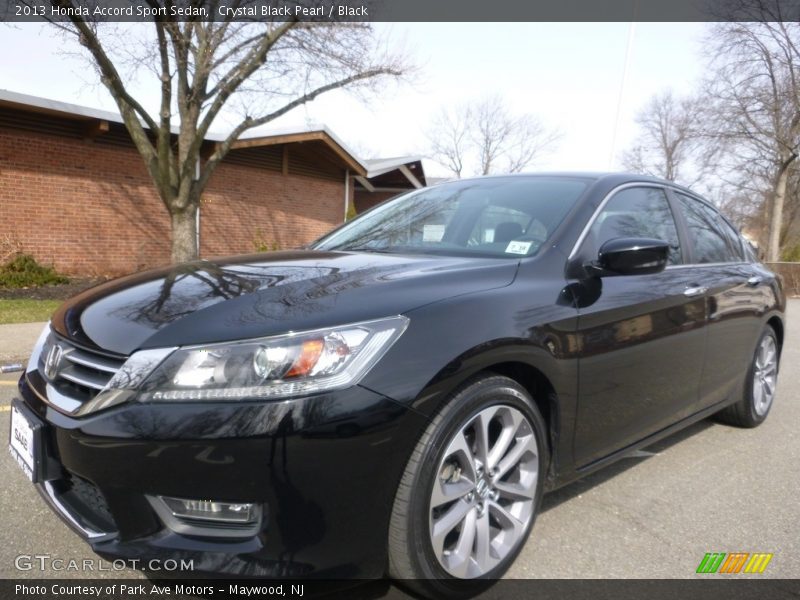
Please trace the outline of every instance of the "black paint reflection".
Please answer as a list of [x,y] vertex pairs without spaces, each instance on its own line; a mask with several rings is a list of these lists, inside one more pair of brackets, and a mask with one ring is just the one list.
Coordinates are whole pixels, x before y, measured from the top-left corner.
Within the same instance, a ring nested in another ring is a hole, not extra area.
[[[696,286],[697,272],[689,268],[677,268],[650,275],[604,277],[601,284],[586,282],[573,285],[579,305],[578,350],[580,354],[580,403],[575,442],[578,465],[584,465],[696,411],[700,378],[703,370],[705,350],[706,300],[704,296],[686,297],[685,288]],[[588,297],[594,301],[584,305],[581,299]],[[594,290],[596,294],[586,294],[583,290]]]
[[52,319],[56,330],[79,343],[100,348],[104,351],[127,355],[138,349],[209,343],[281,334],[292,331],[349,323],[402,313],[414,307],[454,295],[504,285],[511,281],[516,270],[515,261],[491,259],[463,260],[451,257],[412,256],[299,251],[275,253],[210,262],[203,261],[121,279],[87,291],[66,304]]

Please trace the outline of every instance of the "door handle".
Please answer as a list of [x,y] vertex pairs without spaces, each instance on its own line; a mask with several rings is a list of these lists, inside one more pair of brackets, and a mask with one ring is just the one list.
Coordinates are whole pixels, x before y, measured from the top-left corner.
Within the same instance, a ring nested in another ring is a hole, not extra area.
[[683,294],[688,297],[692,297],[699,296],[704,294],[708,291],[707,287],[696,286],[698,287],[688,287],[684,290]]
[[753,276],[747,279],[747,285],[753,287],[755,287],[759,285],[763,282],[763,278],[759,276]]

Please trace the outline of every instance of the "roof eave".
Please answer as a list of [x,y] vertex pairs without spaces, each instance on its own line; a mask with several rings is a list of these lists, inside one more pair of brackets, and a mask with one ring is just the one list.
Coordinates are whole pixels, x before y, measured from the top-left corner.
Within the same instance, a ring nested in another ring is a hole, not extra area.
[[328,145],[354,175],[367,176],[367,167],[358,159],[327,129],[323,128],[318,130],[253,137],[241,138],[231,144],[231,149],[239,149],[305,142],[310,141],[320,141]]

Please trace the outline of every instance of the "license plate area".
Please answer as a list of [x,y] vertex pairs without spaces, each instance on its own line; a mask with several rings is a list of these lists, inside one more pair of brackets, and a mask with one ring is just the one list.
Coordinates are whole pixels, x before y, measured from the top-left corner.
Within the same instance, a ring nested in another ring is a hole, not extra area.
[[10,415],[9,450],[15,461],[31,482],[36,483],[42,481],[43,465],[43,459],[42,454],[44,425],[20,400],[12,400]]

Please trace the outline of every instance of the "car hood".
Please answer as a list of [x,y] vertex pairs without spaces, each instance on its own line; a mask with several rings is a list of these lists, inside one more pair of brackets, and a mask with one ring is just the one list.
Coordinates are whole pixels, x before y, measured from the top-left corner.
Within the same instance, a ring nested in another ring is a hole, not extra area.
[[513,281],[518,264],[515,260],[342,252],[295,251],[204,260],[141,273],[108,282],[85,291],[62,305],[53,316],[52,326],[60,334],[80,344],[120,355],[127,355],[139,349],[209,343],[251,338],[338,325],[404,313],[420,306],[454,296],[508,285]]

